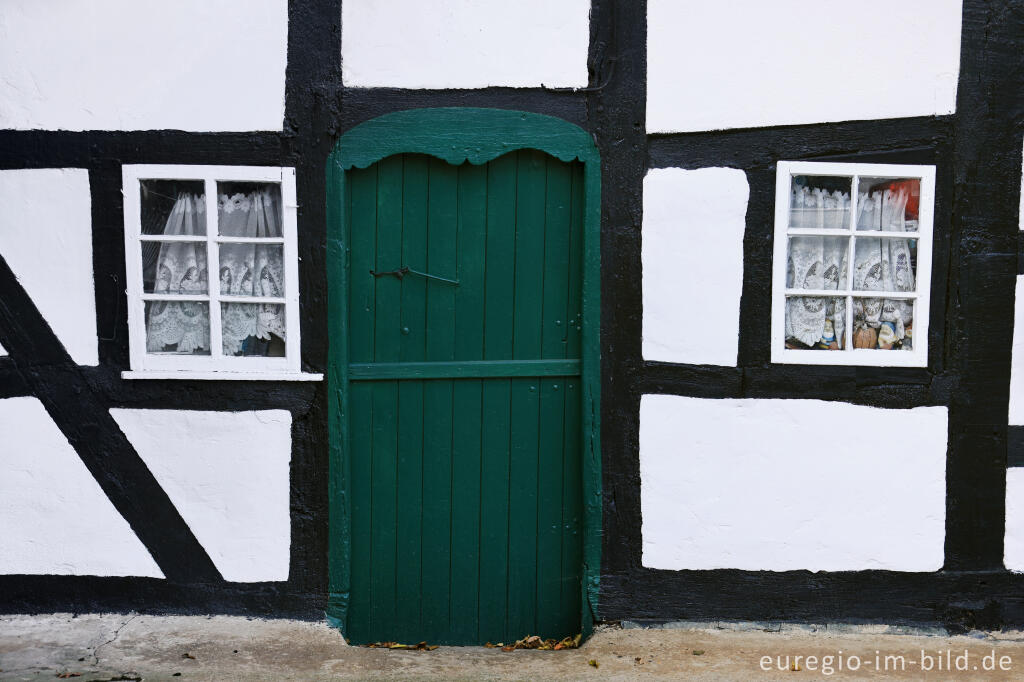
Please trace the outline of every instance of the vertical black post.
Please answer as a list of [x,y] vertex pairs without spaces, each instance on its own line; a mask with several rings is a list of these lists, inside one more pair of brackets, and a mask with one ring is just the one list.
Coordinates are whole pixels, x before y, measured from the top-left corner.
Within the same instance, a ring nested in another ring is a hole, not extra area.
[[1021,163],[1022,59],[1020,43],[1024,7],[1013,0],[968,0],[964,2],[961,62],[953,147],[954,177],[952,217],[952,263],[949,324],[946,348],[951,365],[960,374],[959,390],[953,391],[949,411],[950,428],[947,473],[946,570],[998,570],[1002,568],[1005,503],[1006,438],[1017,253]]

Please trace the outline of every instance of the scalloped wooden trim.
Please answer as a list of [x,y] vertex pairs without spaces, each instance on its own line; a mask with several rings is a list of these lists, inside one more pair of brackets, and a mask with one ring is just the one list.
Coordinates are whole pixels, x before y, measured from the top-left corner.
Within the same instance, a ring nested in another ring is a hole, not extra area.
[[504,154],[524,148],[538,149],[566,163],[577,159],[584,163],[598,159],[596,146],[588,133],[573,124],[551,116],[511,110],[472,108],[430,108],[401,111],[385,115],[360,124],[343,135],[336,145],[331,160],[342,169],[365,168],[391,155],[406,153],[430,154],[456,166],[466,161],[475,165],[484,164]]

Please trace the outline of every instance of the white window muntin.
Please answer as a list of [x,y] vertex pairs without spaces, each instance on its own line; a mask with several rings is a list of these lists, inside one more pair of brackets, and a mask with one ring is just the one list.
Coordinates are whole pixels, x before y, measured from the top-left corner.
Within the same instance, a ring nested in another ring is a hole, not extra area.
[[[935,166],[917,165],[778,161],[777,172],[772,289],[771,358],[772,363],[792,364],[927,367],[927,347],[930,299],[934,206]],[[919,224],[917,233],[856,230],[857,196],[861,177],[915,178],[920,180]],[[853,290],[853,256],[856,239],[892,239],[909,237],[917,238],[917,261],[916,284],[914,292],[860,291]],[[784,348],[786,301],[787,295],[846,298],[847,329],[851,340],[841,351],[824,351]],[[833,290],[787,289],[788,243],[791,236],[847,237],[850,257],[846,283],[842,289]],[[799,175],[851,177],[851,195],[850,220],[845,229],[790,229],[790,194],[793,177]],[[914,320],[914,343],[911,350],[906,351],[854,348],[852,342],[852,300],[856,298],[912,299],[915,303]]]
[[[130,356],[132,371],[123,373],[126,378],[139,378],[151,373],[169,379],[179,372],[183,378],[249,378],[279,379],[294,376],[313,379],[320,375],[302,375],[300,363],[299,304],[295,168],[247,166],[169,165],[126,165],[122,167]],[[140,180],[163,180],[204,181],[206,207],[206,237],[150,235],[142,234]],[[264,182],[280,184],[282,208],[282,238],[239,238],[219,236],[216,222],[218,207],[217,182]],[[233,242],[282,243],[285,275],[285,295],[280,298],[221,296],[218,286],[219,244]],[[280,303],[285,305],[285,322],[288,336],[284,357],[225,356],[222,351],[220,308],[221,298],[230,303]],[[209,304],[210,328],[210,355],[167,355],[146,353],[145,302],[169,299],[179,301],[203,301]],[[207,294],[188,296],[143,293],[142,241],[186,241],[205,242],[207,249]]]

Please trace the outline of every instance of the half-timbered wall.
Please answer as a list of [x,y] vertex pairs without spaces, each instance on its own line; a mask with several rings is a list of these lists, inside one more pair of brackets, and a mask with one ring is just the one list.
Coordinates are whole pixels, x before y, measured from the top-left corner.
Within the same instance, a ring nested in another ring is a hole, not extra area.
[[[124,164],[186,164],[296,168],[302,371],[323,372],[327,366],[326,159],[339,135],[381,114],[420,107],[488,107],[544,113],[574,123],[592,134],[602,157],[601,425],[604,514],[598,620],[788,620],[941,623],[953,628],[1024,624],[1024,467],[1024,379],[1010,366],[1023,352],[1019,257],[1022,153],[1020,44],[1024,6],[1019,0],[860,2],[853,13],[792,2],[703,3],[664,0],[543,2],[378,0],[82,3],[56,11],[50,4],[16,0],[0,8],[0,431],[0,611],[127,609],[158,612],[222,612],[321,618],[327,600],[328,472],[327,385],[322,382],[130,379],[122,187]],[[771,292],[776,163],[783,160],[925,164],[937,167],[927,368],[776,365],[770,362]]]

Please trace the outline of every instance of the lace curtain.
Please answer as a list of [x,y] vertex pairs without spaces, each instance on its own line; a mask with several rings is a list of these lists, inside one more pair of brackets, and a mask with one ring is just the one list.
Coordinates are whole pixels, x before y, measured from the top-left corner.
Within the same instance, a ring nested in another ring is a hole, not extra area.
[[[284,269],[282,244],[219,243],[218,291],[222,297],[238,296],[283,297]],[[204,302],[160,302],[151,303],[147,317],[147,349],[151,352],[195,353],[210,348],[209,304]],[[269,341],[272,334],[286,341],[284,306],[280,304],[221,302],[222,350],[224,355],[265,354],[256,340]],[[280,199],[270,192],[259,190],[253,192],[219,195],[217,228],[220,236],[239,238],[281,237]],[[146,246],[158,245],[154,293],[192,295],[205,295],[208,291],[208,267],[205,242],[148,242]],[[164,235],[205,235],[205,196],[181,193],[177,197],[163,230]]]
[[[869,231],[908,232],[906,223],[907,189],[899,188],[858,193],[853,271],[853,292],[890,291],[913,291],[915,286],[910,240],[895,238],[869,238]],[[790,238],[788,257],[787,286],[794,289],[846,290],[849,272],[849,237],[803,236]],[[847,297],[838,296],[834,298],[810,297],[791,297],[786,302],[785,333],[787,340],[794,340],[808,347],[823,349],[840,349],[848,342],[845,332]],[[869,329],[868,337],[853,336],[872,340],[865,347],[891,349],[897,341],[905,341],[903,347],[910,347],[908,331],[913,319],[913,302],[904,300],[872,298],[853,298],[853,334]],[[848,193],[799,186],[791,192],[791,227],[848,230],[850,215],[850,197]]]
[[[192,353],[210,349],[209,303],[191,302],[154,301],[148,306],[147,325],[147,351],[152,352],[163,352],[169,349],[181,353]],[[147,250],[159,248],[153,294],[204,295],[208,293],[208,271],[205,242],[144,242],[144,260]],[[205,235],[205,197],[191,194],[179,194],[167,219],[163,232],[167,236],[190,235]]]
[[[854,276],[854,289],[860,291],[914,291],[915,283],[909,242],[905,239],[861,239],[856,240]],[[906,330],[913,320],[913,303],[905,300],[897,299],[862,298],[854,300],[854,331],[874,330],[867,338],[877,337],[877,347],[889,350],[894,343],[906,338]],[[905,190],[887,190],[858,195],[857,231],[907,231],[905,217],[908,195]]]
[[[848,239],[841,237],[795,237],[790,240],[787,279],[787,286],[791,288],[829,290],[845,289],[848,276]],[[798,340],[808,346],[823,344],[825,348],[841,346],[846,324],[846,300],[842,298],[799,297],[787,299],[786,337]],[[800,187],[793,191],[791,198],[791,228],[844,229],[849,223],[850,195],[839,191],[831,192],[816,188]]]

